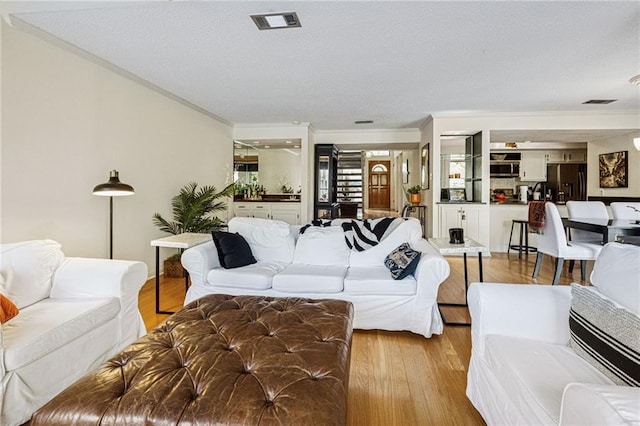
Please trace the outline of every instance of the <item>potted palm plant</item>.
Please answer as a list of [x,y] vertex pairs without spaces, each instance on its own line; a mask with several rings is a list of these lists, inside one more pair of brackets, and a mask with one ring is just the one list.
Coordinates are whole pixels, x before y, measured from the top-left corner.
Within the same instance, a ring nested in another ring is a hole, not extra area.
[[[205,233],[220,229],[224,224],[222,220],[214,215],[227,209],[225,198],[233,196],[234,190],[234,184],[229,185],[220,191],[214,186],[203,186],[199,188],[197,182],[188,182],[171,200],[173,220],[169,222],[158,213],[153,214],[153,223],[162,231],[175,235],[186,232]],[[180,260],[181,253],[177,253],[164,261],[164,271],[165,277],[182,277],[184,273]]]
[[407,191],[410,195],[410,199],[411,203],[415,205],[419,205],[421,201],[421,191],[424,189],[419,185],[415,185],[407,189]]

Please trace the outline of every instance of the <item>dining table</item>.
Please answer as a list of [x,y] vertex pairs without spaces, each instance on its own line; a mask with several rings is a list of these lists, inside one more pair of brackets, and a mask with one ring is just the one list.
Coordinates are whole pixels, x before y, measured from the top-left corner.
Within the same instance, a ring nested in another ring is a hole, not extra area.
[[577,229],[598,233],[602,235],[602,244],[620,240],[624,242],[626,236],[640,236],[640,224],[638,221],[626,219],[610,219],[588,218],[565,218],[563,221],[566,228]]

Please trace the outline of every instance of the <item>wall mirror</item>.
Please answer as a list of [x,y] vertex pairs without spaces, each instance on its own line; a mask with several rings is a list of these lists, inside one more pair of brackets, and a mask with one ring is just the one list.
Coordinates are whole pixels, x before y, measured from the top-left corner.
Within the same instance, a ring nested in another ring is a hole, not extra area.
[[286,194],[299,197],[302,188],[301,139],[266,139],[264,140],[234,140],[234,180],[236,184],[236,197],[240,198],[253,195],[278,194]]

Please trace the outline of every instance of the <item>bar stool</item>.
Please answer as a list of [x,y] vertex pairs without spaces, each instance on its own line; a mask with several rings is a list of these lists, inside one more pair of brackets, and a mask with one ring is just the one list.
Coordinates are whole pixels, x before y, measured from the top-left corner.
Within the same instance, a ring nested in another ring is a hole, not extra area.
[[[527,254],[530,252],[535,252],[538,250],[534,247],[530,247],[528,238],[529,228],[527,220],[521,220],[513,219],[512,223],[509,241],[508,246],[507,254],[509,254],[510,249],[518,250],[519,256],[517,257],[521,258],[523,250]],[[512,244],[512,237],[515,224],[519,224],[520,228],[519,243],[518,245]],[[523,243],[523,237],[524,239],[524,246]]]

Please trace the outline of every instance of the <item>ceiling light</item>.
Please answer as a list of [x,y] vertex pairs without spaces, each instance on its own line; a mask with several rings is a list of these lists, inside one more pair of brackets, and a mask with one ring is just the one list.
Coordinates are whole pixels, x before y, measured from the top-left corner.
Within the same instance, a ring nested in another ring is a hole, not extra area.
[[583,102],[583,104],[595,104],[602,105],[611,103],[616,101],[616,99],[593,99]]
[[250,15],[259,30],[278,29],[301,27],[299,20],[295,12],[288,12],[284,13],[279,13],[255,15]]
[[292,124],[296,125],[300,125],[302,123],[298,120],[294,120],[293,122],[292,120]]
[[289,140],[288,140],[284,142],[287,144],[291,144],[293,142]]
[[629,82],[635,85],[640,86],[640,74],[638,74],[630,79]]

